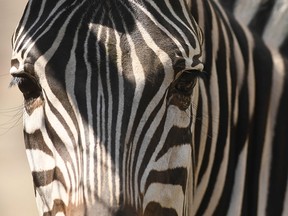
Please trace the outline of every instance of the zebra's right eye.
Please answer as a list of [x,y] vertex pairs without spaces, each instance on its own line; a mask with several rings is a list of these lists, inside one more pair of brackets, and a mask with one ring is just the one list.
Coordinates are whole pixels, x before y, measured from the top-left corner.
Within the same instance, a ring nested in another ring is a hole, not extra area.
[[12,73],[11,75],[13,76],[10,86],[18,86],[19,89],[22,93],[24,97],[25,101],[28,101],[26,102],[33,100],[37,98],[41,95],[42,90],[36,79],[36,78],[25,72],[19,72],[17,73]]
[[13,76],[10,86],[12,86],[16,85],[22,93],[25,99],[24,106],[28,114],[31,114],[34,110],[36,108],[42,105],[43,103],[42,89],[37,79],[28,73],[24,72],[20,72],[16,73],[12,73],[11,75]]

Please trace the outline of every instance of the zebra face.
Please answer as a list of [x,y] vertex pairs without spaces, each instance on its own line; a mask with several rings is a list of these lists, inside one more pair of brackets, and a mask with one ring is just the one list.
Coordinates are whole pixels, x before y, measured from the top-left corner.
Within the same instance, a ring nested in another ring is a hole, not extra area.
[[49,1],[29,1],[24,15],[13,37],[13,56],[11,73],[14,77],[12,84],[17,84],[25,97],[24,124],[24,131],[28,160],[32,171],[38,208],[41,214],[62,212],[67,215],[91,214],[96,215],[130,214],[161,215],[162,208],[182,216],[184,205],[191,195],[185,193],[192,184],[192,143],[194,114],[192,103],[196,104],[198,93],[197,79],[203,68],[201,61],[201,33],[193,18],[189,15],[184,2],[156,1],[131,2],[113,1]]

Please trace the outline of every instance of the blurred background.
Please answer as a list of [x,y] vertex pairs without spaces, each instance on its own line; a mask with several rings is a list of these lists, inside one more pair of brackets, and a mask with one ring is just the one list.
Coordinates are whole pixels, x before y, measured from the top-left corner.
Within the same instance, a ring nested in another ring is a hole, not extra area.
[[22,132],[22,105],[23,99],[17,87],[9,88],[10,77],[9,73],[11,52],[11,36],[17,24],[20,19],[26,4],[28,0],[0,0],[0,76],[0,216],[38,216],[34,197],[32,179],[28,166],[28,162],[26,158]]

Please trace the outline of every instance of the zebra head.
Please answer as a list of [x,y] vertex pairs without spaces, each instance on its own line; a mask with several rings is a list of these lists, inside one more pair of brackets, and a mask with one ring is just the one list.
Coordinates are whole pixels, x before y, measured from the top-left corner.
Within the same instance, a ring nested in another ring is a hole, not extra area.
[[13,52],[11,73],[14,78],[12,84],[17,84],[24,96],[24,132],[27,155],[33,178],[37,203],[40,214],[47,215],[178,215],[189,214],[189,204],[192,198],[193,178],[193,131],[195,111],[192,105],[196,104],[198,96],[198,78],[203,70],[202,57],[202,37],[200,29],[189,12],[185,1],[152,0],[104,0],[62,1],[46,0],[36,1],[30,0],[13,37]]

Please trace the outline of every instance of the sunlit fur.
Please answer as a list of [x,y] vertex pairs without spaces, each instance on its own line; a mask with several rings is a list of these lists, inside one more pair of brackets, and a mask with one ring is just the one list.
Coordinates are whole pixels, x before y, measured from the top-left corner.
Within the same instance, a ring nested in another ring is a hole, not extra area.
[[[287,130],[288,88],[286,80],[287,64],[279,54],[267,49],[259,38],[254,39],[246,27],[242,26],[214,0],[179,1],[171,0],[82,0],[30,0],[13,37],[12,75],[26,84],[25,72],[34,78],[41,87],[38,98],[28,99],[29,89],[19,87],[30,103],[24,110],[24,130],[26,149],[35,187],[36,199],[40,215],[188,215],[243,215],[288,214],[288,193],[287,186],[288,164]],[[178,79],[184,72],[195,73],[197,77],[191,94],[176,88]],[[187,95],[191,97],[191,105],[186,108]]]

